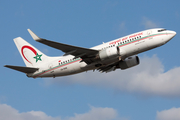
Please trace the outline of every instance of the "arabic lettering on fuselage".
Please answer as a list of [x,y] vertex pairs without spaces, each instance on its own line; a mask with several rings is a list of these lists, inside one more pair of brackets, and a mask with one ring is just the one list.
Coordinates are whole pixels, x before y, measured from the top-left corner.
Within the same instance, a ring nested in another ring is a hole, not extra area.
[[136,34],[135,34],[125,37],[119,39],[115,41],[109,43],[109,45],[112,45],[126,40],[129,39],[142,35],[143,35],[143,32],[141,32]]

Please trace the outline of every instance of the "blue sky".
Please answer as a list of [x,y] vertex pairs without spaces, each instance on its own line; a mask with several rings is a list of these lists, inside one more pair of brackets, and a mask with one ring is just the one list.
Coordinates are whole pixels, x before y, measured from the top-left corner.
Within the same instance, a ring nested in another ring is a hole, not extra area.
[[[92,119],[97,120],[103,119],[108,120],[165,120],[180,119],[180,74],[180,60],[179,48],[180,40],[179,34],[180,18],[180,9],[179,7],[180,1],[176,0],[172,1],[166,0],[151,1],[131,0],[122,1],[114,0],[97,0],[99,1],[85,0],[70,1],[56,0],[52,1],[48,0],[29,1],[19,0],[0,1],[0,46],[1,65],[0,70],[0,119],[7,120],[20,120],[30,119],[39,120],[88,120]],[[176,31],[177,35],[169,42],[165,45],[155,49],[139,54],[141,62],[139,66],[124,71],[118,70],[107,74],[103,74],[98,72],[91,72],[83,73],[71,76],[55,78],[39,78],[37,79],[27,78],[25,74],[2,67],[7,64],[14,65],[25,66],[25,65],[12,39],[20,36],[37,48],[49,56],[59,56],[64,54],[60,51],[49,47],[36,42],[32,39],[27,30],[29,28],[41,37],[63,43],[90,48],[97,45],[132,33],[151,28],[156,28],[159,27]]]

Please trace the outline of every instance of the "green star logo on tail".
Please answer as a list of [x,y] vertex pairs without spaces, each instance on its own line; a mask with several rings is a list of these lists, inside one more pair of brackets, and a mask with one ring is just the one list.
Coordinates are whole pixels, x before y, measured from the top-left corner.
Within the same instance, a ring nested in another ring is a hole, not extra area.
[[34,57],[32,57],[36,59],[36,62],[38,62],[38,60],[42,61],[41,58],[42,55],[38,55],[38,52],[37,55]]

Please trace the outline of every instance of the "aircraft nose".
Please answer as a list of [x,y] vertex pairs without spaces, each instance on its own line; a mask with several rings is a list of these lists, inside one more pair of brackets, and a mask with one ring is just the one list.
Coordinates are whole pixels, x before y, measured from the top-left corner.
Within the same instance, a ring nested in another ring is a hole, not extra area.
[[174,36],[177,34],[175,33],[177,32],[173,31],[174,32]]
[[175,31],[170,31],[170,33],[172,36],[173,38],[176,34],[176,32]]
[[171,30],[167,31],[167,41],[166,42],[170,41],[176,34],[176,32],[174,31],[169,31]]

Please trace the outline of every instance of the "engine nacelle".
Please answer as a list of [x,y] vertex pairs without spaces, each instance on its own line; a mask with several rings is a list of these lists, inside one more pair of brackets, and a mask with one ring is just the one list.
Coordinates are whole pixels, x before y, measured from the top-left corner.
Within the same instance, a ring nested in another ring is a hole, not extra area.
[[122,49],[121,49],[117,46],[115,47],[113,47],[101,50],[100,52],[99,50],[99,55],[98,53],[97,58],[100,58],[98,59],[103,60],[108,59],[113,57],[117,57],[121,56],[121,57],[125,55],[127,53]]
[[123,61],[120,61],[117,67],[117,68],[121,68],[122,70],[138,65],[140,63],[139,58],[138,56],[132,56],[127,58]]
[[103,60],[107,59],[111,57],[120,56],[119,49],[119,47],[110,47],[112,48],[108,48],[100,51],[99,53],[99,57],[102,61]]

